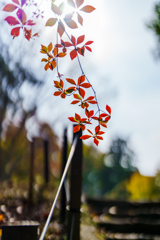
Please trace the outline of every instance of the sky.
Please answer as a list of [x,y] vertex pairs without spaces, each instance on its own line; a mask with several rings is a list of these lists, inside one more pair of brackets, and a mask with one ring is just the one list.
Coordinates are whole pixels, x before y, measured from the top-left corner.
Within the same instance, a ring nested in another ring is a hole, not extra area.
[[[108,128],[104,137],[104,141],[100,142],[98,149],[106,153],[109,148],[112,140],[119,137],[127,140],[130,148],[135,152],[135,164],[143,175],[154,175],[160,168],[160,112],[159,108],[160,96],[160,61],[156,61],[152,53],[156,48],[156,39],[153,32],[147,28],[147,24],[154,18],[154,5],[157,1],[145,0],[136,0],[132,1],[128,0],[85,0],[85,3],[96,7],[96,10],[90,14],[84,13],[84,27],[76,30],[74,36],[79,36],[85,33],[85,41],[93,40],[92,49],[92,53],[86,52],[85,58],[81,58],[83,69],[96,91],[101,109],[105,109],[106,104],[110,105],[112,109],[112,116],[111,120],[108,124]],[[54,124],[54,128],[61,138],[63,132],[63,127],[64,123],[59,116],[63,114],[66,123],[68,118],[74,110],[72,106],[67,105],[67,100],[65,103],[54,98],[53,97],[54,88],[51,73],[39,71],[39,68],[43,69],[42,64],[39,60],[43,57],[39,55],[31,54],[33,64],[30,65],[31,70],[36,72],[39,77],[45,76],[46,82],[43,92],[39,94],[38,102],[42,109],[38,112],[39,118],[47,120]],[[61,65],[62,69],[74,76],[80,72],[74,68],[76,62],[67,61],[67,64]],[[50,44],[51,34],[51,28],[47,28],[40,41],[45,45]],[[22,40],[24,47],[30,51],[31,43]],[[41,95],[46,95],[49,100],[47,106],[43,103]],[[27,95],[26,102],[30,99],[30,92],[27,94],[25,88],[21,91]],[[37,44],[33,51],[39,51],[39,45]],[[18,38],[14,40],[14,45],[18,44]],[[71,124],[67,122],[67,125],[71,128]],[[53,42],[55,37],[52,35]],[[92,143],[87,140],[86,143]],[[22,63],[25,64],[24,58]],[[11,29],[7,26],[7,30]]]

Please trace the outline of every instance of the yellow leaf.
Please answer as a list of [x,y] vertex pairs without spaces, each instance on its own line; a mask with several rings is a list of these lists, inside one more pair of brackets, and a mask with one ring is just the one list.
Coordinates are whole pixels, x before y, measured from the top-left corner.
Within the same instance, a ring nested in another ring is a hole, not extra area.
[[51,26],[55,25],[56,21],[57,23],[57,18],[49,18],[47,21],[45,26]]
[[53,47],[52,42],[48,45],[48,52],[50,52],[51,51]]

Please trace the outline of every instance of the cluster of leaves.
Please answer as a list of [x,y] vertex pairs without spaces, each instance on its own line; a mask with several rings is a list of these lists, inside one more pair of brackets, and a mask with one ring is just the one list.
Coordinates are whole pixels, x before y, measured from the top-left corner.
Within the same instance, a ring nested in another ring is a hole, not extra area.
[[[14,16],[9,16],[4,19],[10,26],[16,26],[11,31],[11,36],[12,34],[13,38],[18,37],[20,33],[20,29],[22,29],[24,33],[24,37],[29,41],[31,37],[39,36],[38,35],[38,33],[36,33],[32,35],[32,30],[28,28],[28,27],[32,26],[36,24],[33,20],[27,20],[27,16],[24,10],[24,8],[27,4],[28,6],[27,0],[20,0],[20,3],[19,0],[12,0],[13,3],[11,4],[7,4],[3,9],[3,11],[10,12],[14,12],[16,9],[16,14],[17,18],[13,17]],[[36,5],[35,2],[34,5]]]
[[[92,52],[90,46],[94,41],[88,41],[84,44],[85,35],[81,35],[76,39],[73,35],[69,36],[65,29],[66,26],[72,29],[78,28],[78,24],[83,25],[83,19],[80,12],[91,13],[96,9],[90,5],[84,5],[84,0],[68,0],[65,2],[67,3],[62,2],[59,6],[55,4],[56,0],[52,0],[51,5],[51,9],[54,14],[54,17],[48,19],[45,26],[51,27],[57,24],[57,42],[53,46],[52,42],[47,46],[41,45],[41,53],[47,56],[40,61],[45,62],[44,68],[47,72],[48,69],[53,70],[56,68],[59,80],[54,80],[54,85],[57,90],[55,91],[54,96],[59,96],[64,99],[68,96],[73,96],[74,100],[70,103],[75,105],[78,104],[83,110],[84,108],[85,118],[81,117],[79,114],[75,113],[75,117],[69,117],[69,120],[77,124],[74,128],[74,132],[78,132],[81,128],[83,131],[86,129],[86,125],[92,124],[92,120],[97,120],[97,125],[95,128],[95,134],[89,129],[87,129],[90,135],[84,135],[80,138],[84,140],[92,137],[94,139],[94,143],[98,146],[99,140],[103,140],[102,134],[104,133],[101,129],[101,127],[107,128],[107,124],[111,117],[111,108],[106,104],[106,112],[100,110],[97,100],[95,91],[83,71],[80,61],[79,56],[84,56],[85,50]],[[21,0],[21,5],[18,0],[12,0],[13,4],[8,4],[2,9],[5,11],[11,12],[17,9],[16,16],[17,14],[18,19],[10,16],[4,19],[12,26],[15,25],[20,24],[20,26],[12,29],[11,34],[13,38],[18,36],[21,28],[24,30],[24,35],[29,41],[31,37],[38,35],[37,33],[32,36],[31,31],[26,28],[26,26],[31,26],[36,24],[33,20],[27,20],[27,18],[23,8],[24,5],[29,6],[29,2],[35,5],[34,1]],[[71,60],[78,59],[79,66],[82,72],[81,76],[78,77],[77,84],[74,79],[68,78],[64,78],[64,75],[59,73],[58,68],[58,58],[64,58],[67,54],[68,50]],[[64,9],[66,3],[71,7],[72,7],[72,12],[66,15]],[[86,93],[86,89],[91,89],[93,92],[93,96],[89,96],[85,98]],[[97,111],[95,114],[94,111],[89,109],[92,104],[97,104]],[[61,38],[65,32],[69,40],[70,41],[65,41]],[[40,9],[38,13],[34,13],[32,14],[37,17],[41,15]],[[65,82],[70,84],[69,88],[64,88]],[[72,18],[77,13],[77,22]],[[58,33],[60,38],[60,42],[58,42]]]

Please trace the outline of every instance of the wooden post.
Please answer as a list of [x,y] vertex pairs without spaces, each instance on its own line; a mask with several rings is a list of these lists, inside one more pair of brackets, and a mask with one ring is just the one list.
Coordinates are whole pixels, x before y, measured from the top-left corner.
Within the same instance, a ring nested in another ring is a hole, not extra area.
[[30,144],[30,163],[29,178],[29,188],[28,199],[30,206],[33,202],[33,189],[34,173],[34,147],[35,139],[33,138],[31,143]]
[[[66,216],[66,195],[65,186],[66,178],[65,180],[61,190],[60,208],[60,223],[64,223]],[[64,130],[63,142],[62,157],[62,161],[61,176],[61,178],[64,171],[66,165],[67,159],[67,129]]]
[[43,141],[44,143],[44,175],[45,183],[48,183],[49,181],[49,143],[48,139],[44,139]]
[[70,207],[68,215],[68,240],[80,240],[80,214],[81,198],[82,178],[82,140],[79,138],[82,134],[82,130],[80,130],[80,131],[74,134],[74,138],[77,134],[78,136],[78,140],[74,155],[71,163],[71,167],[70,186]]

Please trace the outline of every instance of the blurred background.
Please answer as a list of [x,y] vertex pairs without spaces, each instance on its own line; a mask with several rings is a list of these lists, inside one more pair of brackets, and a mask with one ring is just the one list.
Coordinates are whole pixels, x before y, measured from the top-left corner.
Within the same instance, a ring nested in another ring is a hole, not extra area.
[[[80,60],[85,73],[96,91],[100,107],[103,111],[107,103],[112,109],[112,118],[108,125],[104,139],[100,143],[98,148],[89,140],[84,141],[83,192],[89,196],[109,198],[159,200],[160,196],[160,129],[159,125],[160,119],[159,103],[160,97],[159,91],[160,87],[159,44],[160,4],[155,8],[157,1],[150,0],[132,1],[100,0],[86,0],[85,4],[89,4],[97,8],[90,14],[82,13],[84,20],[84,27],[80,27],[76,30],[66,29],[69,35],[72,34],[76,37],[85,34],[85,41],[93,40],[92,53],[85,51],[85,57],[80,56]],[[64,128],[68,127],[69,146],[72,141],[72,126],[68,119],[77,109],[74,105],[70,105],[70,100],[52,96],[55,90],[53,81],[57,79],[56,70],[44,72],[44,65],[41,61],[42,56],[40,52],[41,44],[47,46],[51,42],[56,45],[56,27],[45,27],[46,20],[54,14],[50,10],[50,1],[42,1],[40,5],[40,13],[46,10],[46,14],[40,14],[37,25],[33,27],[33,33],[38,32],[40,37],[33,40],[27,41],[22,34],[13,40],[10,32],[12,28],[4,19],[10,14],[1,11],[0,18],[0,146],[0,179],[3,190],[9,180],[17,184],[28,182],[29,172],[30,144],[35,138],[35,188],[38,192],[38,186],[44,183],[43,174],[43,140],[47,138],[49,142],[50,177],[52,184],[56,186],[60,178],[61,153]],[[71,60],[68,56],[59,60],[59,71],[67,77],[77,80],[81,73],[77,59]],[[0,4],[0,10],[11,1],[3,0]],[[5,194],[13,194],[11,191]]]

